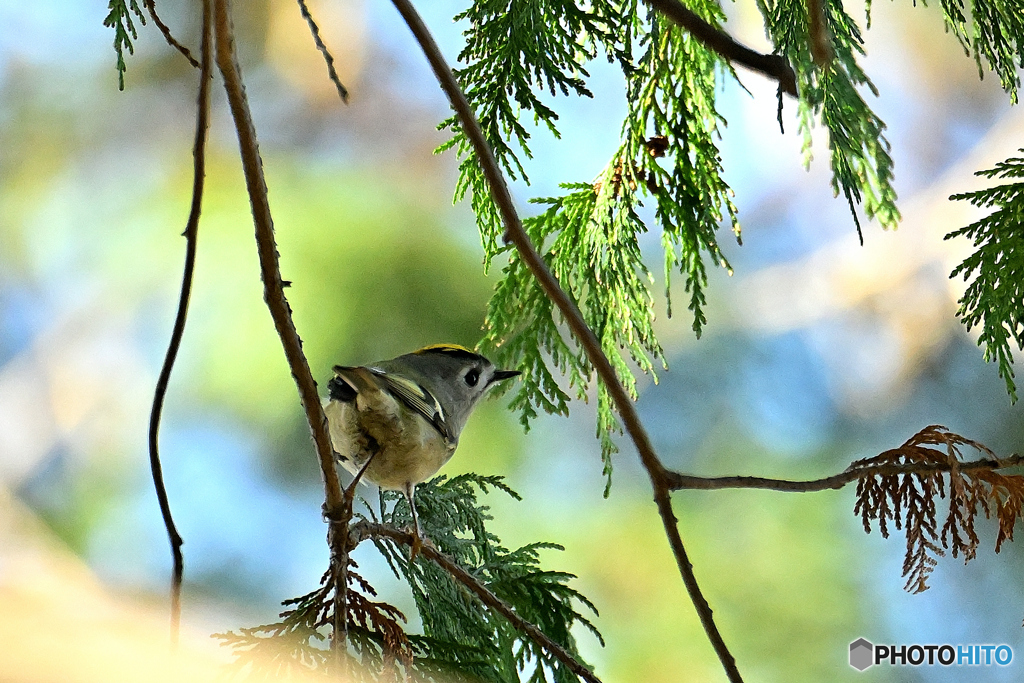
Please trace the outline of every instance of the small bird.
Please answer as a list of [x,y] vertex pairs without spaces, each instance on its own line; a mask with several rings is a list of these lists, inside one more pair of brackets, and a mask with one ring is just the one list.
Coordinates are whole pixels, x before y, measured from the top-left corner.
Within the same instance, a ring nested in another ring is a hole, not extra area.
[[422,543],[414,499],[415,486],[434,475],[454,455],[462,429],[476,404],[498,383],[520,375],[519,371],[497,369],[488,359],[463,347],[449,344],[439,344],[366,366],[334,366],[334,376],[328,383],[329,396],[324,405],[333,447],[338,461],[353,475],[363,471],[363,477],[384,489],[403,491],[408,500],[413,520],[414,541],[410,558],[415,558]]

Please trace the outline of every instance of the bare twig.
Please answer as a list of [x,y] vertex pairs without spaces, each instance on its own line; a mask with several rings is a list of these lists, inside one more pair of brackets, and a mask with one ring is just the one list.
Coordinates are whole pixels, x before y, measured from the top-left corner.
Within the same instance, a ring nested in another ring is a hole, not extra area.
[[[325,485],[325,515],[332,520],[338,519],[343,507],[344,497],[334,465],[334,453],[316,384],[302,349],[302,344],[291,317],[291,310],[284,292],[267,191],[256,135],[235,50],[229,0],[215,0],[216,61],[224,80],[225,88],[238,135],[243,168],[253,216],[265,300],[279,336],[310,427]],[[328,533],[332,543],[332,559],[345,554],[345,549],[336,547],[346,536],[342,534]],[[347,590],[347,585],[336,585],[335,590]],[[336,630],[333,637],[335,643],[341,643]],[[335,571],[334,576],[339,577],[342,573]]]
[[709,490],[732,488],[764,489],[785,492],[814,492],[832,489],[838,489],[865,476],[879,476],[918,473],[924,474],[950,471],[955,467],[957,471],[994,470],[1017,466],[1024,464],[1024,456],[1014,455],[1004,459],[983,459],[955,464],[913,463],[852,468],[838,474],[816,480],[798,481],[745,476],[707,477],[692,476],[669,471],[665,474],[672,490],[688,489]]
[[171,374],[182,339],[187,317],[197,252],[198,223],[200,218],[205,178],[205,149],[209,124],[210,95],[209,90],[212,72],[212,0],[204,0],[203,5],[200,81],[197,99],[196,129],[193,150],[194,169],[191,207],[184,234],[186,241],[186,253],[177,312],[168,347],[154,393],[149,426],[149,450],[151,470],[161,512],[170,542],[173,560],[173,573],[171,593],[171,641],[176,644],[180,628],[181,592],[184,568],[182,548],[183,541],[174,523],[164,481],[158,446],[161,416]]
[[781,91],[794,97],[798,95],[795,73],[784,56],[761,54],[739,43],[726,33],[716,28],[682,4],[679,0],[646,0],[649,5],[689,32],[693,36],[707,47],[732,63],[737,63],[777,81]]
[[[552,640],[533,624],[521,618],[512,607],[497,596],[456,562],[440,552],[430,544],[421,545],[420,554],[431,560],[479,598],[483,604],[505,617],[514,627],[553,655],[575,674],[590,683],[601,683],[599,679],[585,666],[560,645]],[[351,547],[355,547],[363,540],[383,537],[410,547],[414,544],[414,535],[386,525],[361,520],[352,526],[350,531]]]
[[631,400],[592,330],[586,324],[577,306],[562,289],[534,247],[522,226],[503,176],[473,111],[430,33],[409,0],[392,0],[422,48],[443,90],[448,97],[475,152],[505,225],[505,240],[513,243],[547,295],[558,307],[564,319],[591,362],[609,393],[628,433],[651,480],[655,501],[684,583],[704,628],[730,680],[734,683],[742,680],[733,658],[715,624],[711,610],[699,587],[681,539],[671,503],[667,472],[656,454]]
[[194,68],[200,68],[200,64],[192,55],[188,48],[177,41],[173,36],[169,28],[160,18],[156,11],[155,4],[155,0],[144,0],[144,5],[147,9],[152,19],[163,35],[167,43],[179,51],[189,62]]
[[341,82],[334,65],[334,59],[332,55],[321,38],[319,28],[311,14],[307,6],[306,0],[297,0],[300,8],[301,13],[309,27],[317,48],[321,53],[326,63],[330,80],[334,83],[341,99],[344,103],[348,104],[348,90]]

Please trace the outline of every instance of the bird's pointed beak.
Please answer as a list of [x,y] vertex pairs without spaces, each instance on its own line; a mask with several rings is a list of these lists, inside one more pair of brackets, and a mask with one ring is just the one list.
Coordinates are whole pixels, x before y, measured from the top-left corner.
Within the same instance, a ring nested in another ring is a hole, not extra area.
[[509,379],[520,375],[521,371],[509,370],[496,370],[490,381],[490,384]]

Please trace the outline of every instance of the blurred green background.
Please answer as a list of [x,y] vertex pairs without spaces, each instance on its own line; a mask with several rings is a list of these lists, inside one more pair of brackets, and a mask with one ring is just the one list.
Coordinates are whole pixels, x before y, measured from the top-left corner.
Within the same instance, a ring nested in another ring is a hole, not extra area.
[[[725,245],[737,275],[714,272],[706,335],[695,341],[685,314],[658,321],[671,368],[641,388],[640,410],[667,465],[689,473],[815,478],[897,445],[927,424],[941,423],[1004,454],[1022,449],[1021,410],[1010,407],[1001,382],[953,315],[962,284],[945,279],[970,246],[940,239],[976,215],[945,198],[980,185],[969,174],[1011,154],[1024,138],[1024,123],[991,77],[982,80],[933,9],[901,3],[875,5],[866,66],[881,91],[876,108],[888,124],[905,222],[895,234],[867,225],[861,249],[845,203],[830,196],[824,136],[816,135],[811,172],[803,170],[793,102],[786,103],[786,135],[778,133],[772,84],[741,71],[748,93],[728,82],[721,92],[723,161],[744,221],[744,246]],[[0,0],[0,483],[29,505],[116,593],[154,603],[164,600],[170,557],[149,477],[145,443],[149,403],[176,307],[189,198],[195,74],[150,25],[142,29],[121,94],[100,3]],[[497,267],[487,274],[469,208],[450,205],[457,165],[452,155],[433,156],[448,105],[389,3],[331,0],[310,3],[353,98],[341,106],[294,3],[252,0],[235,8],[249,95],[254,107],[290,302],[314,373],[323,383],[334,363],[359,364],[441,341],[475,345]],[[162,437],[165,474],[186,554],[185,627],[206,633],[266,622],[282,600],[313,589],[326,565],[321,485],[304,418],[262,295],[248,205],[224,98],[217,89],[192,312],[170,390]],[[846,490],[802,495],[749,491],[676,493],[682,535],[725,638],[749,681],[966,681],[964,669],[929,667],[854,672],[846,663],[848,642],[862,636],[876,643],[1007,643],[1020,652],[1024,598],[1017,545],[993,555],[994,531],[986,524],[977,561],[941,560],[926,594],[902,592],[902,538],[865,535]],[[510,547],[542,539],[566,546],[545,556],[550,568],[578,574],[577,587],[597,604],[606,648],[580,632],[582,650],[605,681],[718,681],[724,678],[679,579],[643,474],[628,442],[622,442],[610,498],[604,499],[592,404],[574,403],[571,418],[541,417],[526,436],[499,399],[477,410],[446,473],[504,474],[524,502],[493,496],[494,530]],[[557,100],[563,139],[537,132],[529,171],[535,184],[513,183],[518,203],[557,192],[557,183],[593,179],[614,149],[624,108],[620,81],[609,65],[594,64],[594,101]],[[465,3],[419,3],[450,60],[460,50],[460,29],[450,19]],[[359,548],[361,567],[385,597],[412,613],[411,599],[369,548]],[[728,3],[729,29],[754,48],[767,49],[753,2]],[[166,0],[158,9],[184,43],[198,44],[195,3]],[[1010,666],[972,669],[969,680],[1019,680],[1017,660]],[[644,247],[659,272],[658,235],[647,235]]]

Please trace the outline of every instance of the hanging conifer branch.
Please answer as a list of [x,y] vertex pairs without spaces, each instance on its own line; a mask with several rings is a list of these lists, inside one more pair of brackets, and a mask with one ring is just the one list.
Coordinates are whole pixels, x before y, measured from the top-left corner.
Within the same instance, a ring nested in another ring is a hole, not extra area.
[[731,63],[737,63],[778,82],[780,91],[796,98],[798,94],[795,73],[784,56],[778,55],[767,55],[759,53],[739,43],[729,35],[713,26],[677,0],[646,0],[650,5],[690,33],[702,43]]
[[334,456],[316,384],[302,350],[301,342],[291,316],[291,310],[284,292],[285,284],[282,279],[267,191],[255,130],[235,52],[233,30],[230,13],[230,0],[215,0],[217,63],[224,79],[228,100],[238,135],[246,184],[252,207],[265,299],[278,332],[309,423],[325,481],[326,503],[328,511],[340,508],[343,501],[343,494],[333,463]]
[[[458,564],[427,543],[419,552],[426,558],[435,563],[457,581],[471,591],[482,603],[508,620],[513,626],[549,652],[580,678],[591,683],[601,683],[591,670],[576,659],[564,648],[550,638],[534,625],[519,617],[511,606],[502,600]],[[412,546],[413,534],[384,525],[361,521],[351,527],[351,546],[354,547],[364,540],[386,538],[408,547]]]
[[978,327],[978,344],[984,347],[984,359],[997,362],[999,376],[1004,379],[1011,402],[1016,402],[1017,396],[1013,365],[1013,347],[1024,349],[1024,318],[1019,309],[1024,297],[1024,181],[1024,157],[1011,157],[989,169],[976,172],[976,176],[1007,181],[985,189],[951,195],[950,200],[967,200],[977,207],[992,209],[991,213],[969,225],[949,233],[945,238],[968,237],[976,250],[951,272],[950,278],[962,277],[969,284],[959,303],[957,314],[968,331]]

